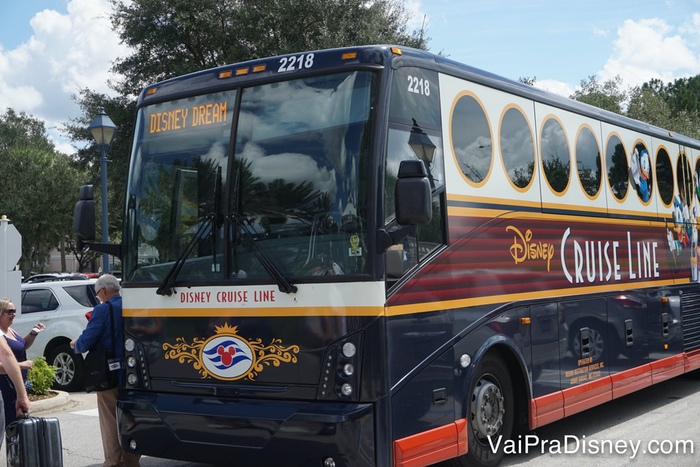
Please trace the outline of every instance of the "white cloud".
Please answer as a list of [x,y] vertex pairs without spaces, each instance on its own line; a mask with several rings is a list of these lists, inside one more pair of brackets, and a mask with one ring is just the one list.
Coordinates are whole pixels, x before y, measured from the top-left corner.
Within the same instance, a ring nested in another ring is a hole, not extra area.
[[660,19],[645,19],[637,21],[626,20],[617,32],[617,38],[613,41],[614,51],[599,74],[602,80],[607,80],[619,75],[626,86],[635,86],[640,85],[654,78],[669,82],[683,76],[690,76],[700,73],[700,57],[688,46],[689,36],[682,36],[664,21]]
[[425,26],[428,27],[428,18],[425,13],[421,9],[421,2],[418,0],[407,0],[405,3],[406,12],[408,13],[409,17],[407,23],[409,30],[417,30],[423,27],[425,22]]
[[574,93],[575,89],[572,85],[560,81],[548,79],[544,79],[542,80],[538,80],[534,83],[534,87],[566,97],[570,96]]
[[593,35],[596,37],[607,37],[609,33],[609,31],[596,27],[595,26],[592,30]]
[[120,44],[117,35],[112,31],[109,19],[111,8],[108,0],[69,0],[66,15],[53,10],[45,10],[36,14],[30,21],[33,33],[29,40],[12,50],[0,50],[0,112],[11,106],[17,113],[22,111],[45,121],[50,134],[61,151],[72,152],[70,145],[59,137],[59,133],[54,128],[80,115],[80,108],[70,97],[81,89],[87,87],[97,92],[114,95],[108,86],[108,80],[116,78],[109,71],[114,60],[129,53],[126,47]]

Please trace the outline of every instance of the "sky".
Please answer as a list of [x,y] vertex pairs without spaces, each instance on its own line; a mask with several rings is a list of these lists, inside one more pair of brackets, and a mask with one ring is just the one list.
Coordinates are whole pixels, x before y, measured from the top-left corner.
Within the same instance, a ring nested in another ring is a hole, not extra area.
[[[567,96],[571,95],[582,82],[594,74],[601,82],[620,75],[624,86],[636,86],[655,78],[666,82],[700,74],[700,0],[477,0],[405,0],[406,7],[412,16],[408,28],[415,28],[426,22],[429,50],[510,79],[535,78],[538,87]],[[0,0],[0,115],[8,108],[31,115],[46,122],[47,131],[60,151],[69,154],[76,150],[61,132],[61,126],[80,116],[80,109],[72,97],[85,87],[109,95],[115,95],[108,82],[117,79],[110,71],[112,62],[130,53],[111,29],[109,18],[111,8],[108,0]]]

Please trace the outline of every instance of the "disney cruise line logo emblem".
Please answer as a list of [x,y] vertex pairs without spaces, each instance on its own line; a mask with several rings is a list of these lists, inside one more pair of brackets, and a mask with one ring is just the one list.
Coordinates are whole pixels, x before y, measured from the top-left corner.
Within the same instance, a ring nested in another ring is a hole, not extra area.
[[297,363],[298,345],[283,346],[281,339],[274,338],[268,345],[262,344],[262,339],[247,340],[238,335],[237,326],[224,325],[215,327],[216,333],[206,340],[194,338],[190,344],[181,337],[176,339],[176,344],[164,343],[165,359],[177,359],[179,363],[191,363],[201,376],[230,381],[239,380],[254,380],[265,367],[272,365],[278,367],[282,363]]

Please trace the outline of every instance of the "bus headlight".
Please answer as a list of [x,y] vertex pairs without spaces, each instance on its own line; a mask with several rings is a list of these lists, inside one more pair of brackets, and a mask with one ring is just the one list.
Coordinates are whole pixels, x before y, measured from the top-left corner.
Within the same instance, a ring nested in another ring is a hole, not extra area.
[[131,355],[127,358],[126,362],[128,367],[131,368],[135,368],[137,362],[135,357]]
[[345,383],[341,385],[340,390],[341,395],[345,397],[349,397],[353,394],[353,390],[352,386],[348,383]]
[[362,370],[361,366],[363,353],[362,348],[364,333],[360,332],[346,336],[328,347],[323,357],[323,365],[320,369],[319,382],[317,392],[317,398],[322,399],[360,400],[363,385],[360,380]]
[[128,352],[132,352],[133,351],[135,347],[135,343],[133,339],[129,338],[127,338],[124,342],[125,351],[126,349]]
[[351,358],[355,356],[356,352],[356,346],[351,342],[347,342],[343,344],[342,349],[342,354],[347,358]]
[[136,374],[131,372],[130,371],[127,375],[127,381],[129,385],[136,385],[138,382],[138,378]]
[[351,376],[354,372],[354,366],[350,363],[346,363],[343,367],[343,374],[348,377]]

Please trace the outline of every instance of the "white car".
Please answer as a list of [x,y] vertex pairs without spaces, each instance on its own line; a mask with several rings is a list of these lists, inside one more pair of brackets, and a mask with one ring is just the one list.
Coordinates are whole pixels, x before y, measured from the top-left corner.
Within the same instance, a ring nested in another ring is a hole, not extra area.
[[84,390],[84,364],[82,355],[74,353],[68,343],[80,335],[88,323],[87,315],[99,302],[94,293],[94,286],[96,279],[91,280],[73,280],[49,282],[25,283],[21,284],[21,312],[15,317],[12,328],[24,337],[36,323],[40,322],[47,326],[45,330],[39,333],[34,342],[27,352],[28,358],[33,359],[43,355],[49,363],[57,368],[54,389],[66,391]]

